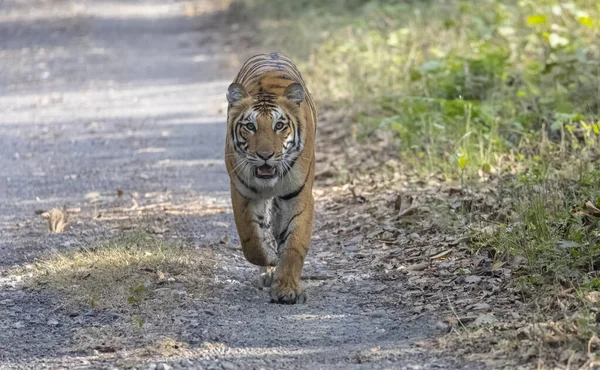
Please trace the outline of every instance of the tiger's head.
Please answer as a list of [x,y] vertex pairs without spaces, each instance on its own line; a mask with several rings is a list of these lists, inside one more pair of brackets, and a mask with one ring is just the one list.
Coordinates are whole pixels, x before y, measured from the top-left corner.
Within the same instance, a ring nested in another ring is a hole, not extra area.
[[273,186],[290,171],[304,146],[304,136],[301,128],[305,126],[305,118],[299,106],[305,97],[305,91],[299,83],[291,83],[280,96],[270,92],[261,92],[251,97],[240,83],[233,83],[228,87],[227,98],[229,103],[228,122],[231,138],[230,143],[235,161],[234,170],[244,178],[262,186]]

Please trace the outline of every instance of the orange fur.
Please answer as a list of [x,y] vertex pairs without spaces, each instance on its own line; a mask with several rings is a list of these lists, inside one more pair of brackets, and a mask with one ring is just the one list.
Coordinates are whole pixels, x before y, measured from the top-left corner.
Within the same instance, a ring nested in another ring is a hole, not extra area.
[[254,56],[245,63],[228,91],[229,106],[228,111],[225,159],[231,182],[231,193],[234,216],[244,255],[249,262],[261,266],[276,266],[271,289],[272,301],[283,303],[302,302],[306,299],[300,281],[304,260],[311,241],[314,202],[312,194],[314,179],[314,147],[317,114],[314,103],[296,67],[290,59],[282,55],[274,53]]

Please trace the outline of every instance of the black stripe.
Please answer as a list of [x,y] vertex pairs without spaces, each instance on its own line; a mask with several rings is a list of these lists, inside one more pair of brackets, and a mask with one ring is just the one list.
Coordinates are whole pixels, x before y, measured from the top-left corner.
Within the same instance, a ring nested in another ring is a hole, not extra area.
[[289,221],[285,229],[279,234],[278,239],[278,243],[280,246],[284,244],[291,233],[291,231],[289,231],[290,226],[294,219],[304,212],[305,208],[298,213],[293,216]]
[[257,193],[257,190],[253,187],[249,186],[244,180],[242,180],[237,172],[237,171],[234,170],[236,176],[239,181],[249,190],[254,193]]
[[285,234],[285,236],[282,234],[281,233],[277,240],[278,246],[280,246],[284,245],[287,240],[287,239],[291,233],[290,231],[289,233]]
[[309,166],[308,172],[306,177],[302,185],[295,191],[286,195],[278,197],[281,199],[285,201],[292,199],[298,196],[303,190],[309,178],[312,168],[311,168],[314,158],[314,156]]
[[[233,137],[234,141],[234,148],[239,149],[240,154],[245,154],[245,147],[247,147],[247,141],[241,133],[237,133],[242,129],[242,125],[241,125],[238,120],[238,124],[236,124],[235,136]],[[240,141],[239,139],[240,135],[244,140],[244,142]]]
[[254,65],[263,61],[267,60],[267,58],[264,58],[263,55],[259,54],[252,57],[243,65],[239,73],[238,72],[238,77],[240,77],[246,74],[248,69],[249,68]]
[[290,123],[294,128],[295,137],[294,138],[294,148],[299,149],[301,137],[301,125],[292,120],[289,115],[285,115]]
[[297,159],[301,156],[298,156],[294,158],[289,166],[284,168],[280,177],[282,178],[291,170],[297,161]]
[[284,72],[277,75],[277,77],[284,80],[288,80],[300,83],[306,93],[306,101],[311,110],[311,114],[315,125],[315,133],[317,128],[317,114],[316,107],[311,95],[305,85],[302,75],[292,60],[285,55],[276,53],[277,54],[257,54],[246,61],[234,81],[246,86],[250,85],[259,81],[264,73],[268,72],[279,71]]
[[272,84],[265,87],[268,89],[284,89],[287,87],[279,84]]

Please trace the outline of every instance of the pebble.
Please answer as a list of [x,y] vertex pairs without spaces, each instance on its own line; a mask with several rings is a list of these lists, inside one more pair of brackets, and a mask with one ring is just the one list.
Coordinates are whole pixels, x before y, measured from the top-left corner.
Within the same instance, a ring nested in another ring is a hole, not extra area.
[[446,323],[442,321],[437,321],[435,325],[436,329],[443,331],[448,331],[450,328],[450,326]]
[[48,320],[47,324],[50,326],[57,326],[59,324],[58,320],[54,319],[49,319],[51,320]]
[[22,322],[20,321],[15,323],[14,322],[13,327],[18,329],[21,328],[22,328],[26,325]]
[[192,367],[194,366],[194,363],[189,359],[182,359],[179,364],[185,368]]
[[237,366],[231,363],[226,361],[222,361],[221,364],[222,369],[225,370],[237,370]]
[[480,303],[472,306],[472,309],[475,310],[488,310],[492,307],[489,304],[485,303]]
[[158,365],[156,369],[159,370],[170,370],[173,368],[169,365],[164,363],[162,363]]
[[386,317],[386,312],[383,310],[377,310],[370,313],[370,316],[374,318],[382,318]]
[[187,295],[187,292],[186,291],[176,290],[174,291],[173,292],[174,296],[177,297],[183,297]]

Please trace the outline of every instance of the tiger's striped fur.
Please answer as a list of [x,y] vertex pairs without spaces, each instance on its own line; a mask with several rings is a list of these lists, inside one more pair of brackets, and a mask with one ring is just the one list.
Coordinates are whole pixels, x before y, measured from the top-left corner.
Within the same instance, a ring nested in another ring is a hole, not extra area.
[[300,279],[305,257],[311,241],[314,202],[312,194],[315,161],[314,154],[317,114],[314,103],[297,68],[288,57],[275,53],[257,55],[247,60],[228,90],[227,134],[225,156],[227,169],[230,177],[232,203],[235,221],[245,257],[250,262],[261,267],[263,285],[271,285],[271,300],[280,303],[293,303],[306,301],[306,296],[301,288]]

